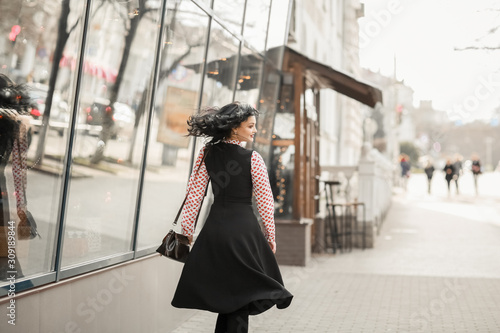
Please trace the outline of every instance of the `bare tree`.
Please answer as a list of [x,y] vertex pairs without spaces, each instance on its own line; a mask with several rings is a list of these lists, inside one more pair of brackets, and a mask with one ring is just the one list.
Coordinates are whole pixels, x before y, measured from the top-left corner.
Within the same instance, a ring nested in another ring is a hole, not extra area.
[[[485,39],[498,33],[500,29],[500,25],[496,25],[486,31],[482,36],[475,39],[472,45],[464,47],[455,47],[455,51],[476,50],[495,51],[500,50],[499,38],[495,38],[496,42],[496,45],[485,45]],[[482,11],[484,12],[489,11],[496,12],[500,12],[500,8],[488,8]]]
[[58,26],[58,34],[55,49],[52,58],[52,67],[50,75],[44,113],[42,117],[42,125],[39,132],[39,138],[35,158],[36,163],[43,163],[45,144],[49,126],[49,122],[55,86],[59,70],[59,64],[62,57],[65,46],[70,35],[77,25],[79,20],[68,30],[68,18],[70,11],[70,0],[63,0],[61,3],[61,11]]
[[[68,18],[71,10],[70,5],[70,0],[61,0],[61,10],[58,25],[58,32],[55,49],[52,55],[52,66],[49,79],[47,95],[45,102],[45,109],[42,118],[42,125],[40,129],[37,147],[35,155],[35,162],[39,164],[43,164],[45,146],[49,125],[50,116],[55,88],[60,66],[60,62],[62,58],[65,47],[70,35],[77,27],[81,20],[81,15],[69,29]],[[103,0],[97,8],[97,10],[103,5],[104,1]]]
[[140,23],[147,13],[153,10],[152,8],[148,8],[146,5],[147,0],[138,0],[138,8],[128,8],[128,12],[132,14],[127,16],[129,19],[125,35],[124,48],[121,59],[117,77],[115,82],[111,88],[109,97],[111,112],[107,113],[103,123],[103,127],[100,135],[100,139],[103,144],[97,146],[95,153],[91,159],[91,163],[96,164],[103,160],[105,148],[111,136],[111,128],[113,124],[112,117],[114,110],[114,103],[117,101],[127,66],[132,44],[135,38]]

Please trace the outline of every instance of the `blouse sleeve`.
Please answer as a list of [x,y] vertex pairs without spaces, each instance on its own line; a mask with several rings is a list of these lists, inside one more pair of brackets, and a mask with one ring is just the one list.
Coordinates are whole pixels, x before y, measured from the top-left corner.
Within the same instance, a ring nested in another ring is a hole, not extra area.
[[209,180],[209,176],[204,162],[201,164],[205,150],[204,146],[200,151],[200,152],[194,165],[192,173],[189,180],[187,190],[189,194],[183,208],[181,224],[182,228],[182,233],[187,236],[193,236],[195,229],[195,223],[201,204],[203,198],[205,194],[205,190]]
[[254,194],[256,198],[257,208],[263,222],[265,229],[265,237],[270,242],[275,242],[274,204],[274,200],[271,189],[267,169],[263,160],[260,154],[254,151],[252,155],[251,164],[251,174]]

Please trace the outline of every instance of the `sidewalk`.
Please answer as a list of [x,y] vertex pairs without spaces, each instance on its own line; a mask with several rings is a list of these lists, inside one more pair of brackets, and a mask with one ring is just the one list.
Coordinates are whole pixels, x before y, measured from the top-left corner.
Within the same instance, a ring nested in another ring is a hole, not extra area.
[[[489,195],[500,186],[494,184],[499,175],[494,175],[489,179],[484,175],[485,196],[474,197],[464,178],[463,195],[447,197],[444,187],[436,191],[436,195],[430,196],[425,193],[425,180],[422,175],[415,175],[409,184],[408,192],[395,195],[392,207],[377,239],[375,248],[334,255],[315,256],[308,267],[281,267],[286,286],[295,296],[291,306],[284,310],[273,309],[261,315],[250,318],[250,332],[439,332],[500,332],[500,194],[496,196]],[[173,333],[213,332],[216,315],[199,311]],[[441,184],[436,178],[435,187]]]

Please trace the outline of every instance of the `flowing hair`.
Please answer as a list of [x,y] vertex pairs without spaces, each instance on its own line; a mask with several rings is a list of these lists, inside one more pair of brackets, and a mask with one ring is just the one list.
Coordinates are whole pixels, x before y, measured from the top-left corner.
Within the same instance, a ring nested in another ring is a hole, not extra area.
[[251,116],[258,117],[259,113],[260,112],[248,104],[238,102],[234,102],[221,107],[207,107],[203,109],[197,114],[190,116],[187,122],[188,126],[188,136],[203,137],[210,137],[212,138],[207,144],[213,144],[225,138],[229,138],[231,134],[231,130],[237,127]]

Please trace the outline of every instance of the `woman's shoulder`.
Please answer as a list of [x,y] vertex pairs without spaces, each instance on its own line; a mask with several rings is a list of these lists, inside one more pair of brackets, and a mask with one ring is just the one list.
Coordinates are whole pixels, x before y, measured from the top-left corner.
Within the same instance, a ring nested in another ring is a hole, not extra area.
[[254,151],[251,149],[249,149],[241,145],[236,143],[226,142],[221,142],[217,144],[217,145],[223,148],[236,150],[237,151],[242,152],[246,152],[246,153]]
[[233,148],[238,154],[247,158],[252,158],[255,151],[239,145],[232,145],[236,147]]
[[255,151],[251,149],[248,149],[244,147],[237,144],[230,143],[224,142],[219,142],[217,143],[212,145],[208,145],[204,147],[203,148],[210,152],[223,152],[223,151],[231,153],[235,153],[239,155],[246,156],[252,156]]

